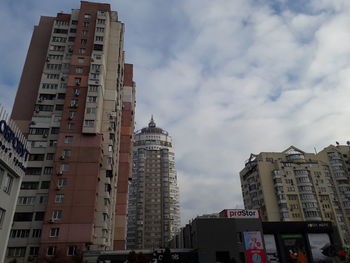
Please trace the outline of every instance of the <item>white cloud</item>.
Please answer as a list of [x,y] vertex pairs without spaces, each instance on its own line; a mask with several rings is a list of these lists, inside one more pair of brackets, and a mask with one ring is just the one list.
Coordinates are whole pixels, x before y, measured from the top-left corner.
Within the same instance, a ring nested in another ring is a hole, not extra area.
[[[271,1],[231,0],[133,1],[113,1],[112,7],[119,12],[119,17],[126,25],[126,42],[125,46],[127,62],[135,65],[134,74],[137,85],[137,128],[145,126],[153,112],[157,124],[170,132],[173,137],[176,150],[184,223],[198,214],[216,212],[224,208],[242,206],[241,193],[238,174],[251,152],[272,151],[281,151],[292,144],[306,151],[318,150],[337,140],[344,142],[349,139],[350,126],[347,121],[350,111],[348,100],[350,88],[349,69],[350,64],[349,31],[350,3],[345,0],[311,0],[296,9],[291,1],[278,1],[280,11],[270,5]],[[2,57],[0,79],[2,94],[12,94],[0,97],[0,102],[4,103],[13,94],[23,63],[33,25],[39,20],[39,15],[52,15],[61,10],[68,11],[72,8],[78,8],[78,3],[46,1],[30,1],[33,7],[27,6],[26,16],[12,19],[25,6],[9,6],[2,3],[0,7],[0,21],[4,23],[6,31],[0,40]],[[14,28],[18,32],[12,33],[8,28]]]

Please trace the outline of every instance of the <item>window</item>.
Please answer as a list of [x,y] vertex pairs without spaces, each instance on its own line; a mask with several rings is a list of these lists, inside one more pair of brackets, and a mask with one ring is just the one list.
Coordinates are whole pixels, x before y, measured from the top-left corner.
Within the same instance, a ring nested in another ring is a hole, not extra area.
[[113,146],[111,145],[108,146],[108,151],[111,152],[113,151]]
[[103,36],[96,36],[95,39],[97,41],[103,41]]
[[78,59],[78,63],[81,64],[85,63],[85,58],[79,57]]
[[69,33],[68,32],[68,30],[67,29],[63,29],[55,28],[54,31],[54,33],[65,34]]
[[54,256],[55,255],[56,247],[54,246],[49,246],[47,249],[47,256]]
[[83,27],[88,27],[89,26],[89,22],[84,22],[83,25]]
[[84,18],[86,19],[90,19],[91,18],[91,14],[84,14]]
[[41,236],[41,229],[33,229],[32,232],[32,237],[35,238],[40,238]]
[[28,248],[31,249],[29,251],[29,255],[32,256],[37,256],[38,255],[39,247],[32,247]]
[[5,210],[1,208],[0,209],[0,229],[1,229],[3,222],[5,216],[6,210]]
[[58,88],[58,84],[47,83],[43,83],[42,85],[42,89],[57,89]]
[[62,194],[56,194],[55,199],[55,203],[63,203],[64,201],[64,195]]
[[49,130],[48,128],[30,128],[29,130],[29,134],[36,135],[47,135]]
[[42,180],[40,189],[49,189],[50,185],[50,181],[43,181]]
[[42,161],[44,160],[44,156],[46,155],[42,154],[30,154],[29,157],[29,161]]
[[64,51],[65,50],[65,46],[55,45],[51,45],[49,48],[49,50],[54,51]]
[[[59,134],[59,127],[52,127],[51,130],[51,134]],[[61,105],[62,107],[63,110],[63,105]],[[58,106],[57,104],[56,106]]]
[[48,70],[61,70],[62,65],[60,64],[47,64],[46,67]]
[[33,213],[29,212],[16,212],[14,215],[13,221],[16,222],[27,222],[32,221],[33,217]]
[[73,141],[73,136],[65,136],[65,138],[64,142],[68,144],[72,143]]
[[87,107],[86,112],[88,114],[95,114],[96,112],[96,108]]
[[68,130],[74,130],[75,128],[75,123],[68,123]]
[[58,181],[58,186],[61,187],[65,186],[67,183],[67,179],[65,178],[60,178]]
[[81,83],[81,78],[75,78],[75,85],[80,85]]
[[77,254],[76,253],[77,247],[75,246],[69,246],[67,251],[67,255],[69,256],[73,256]]
[[103,33],[104,32],[104,28],[102,27],[98,27],[97,26],[96,31],[99,32]]
[[95,121],[93,120],[85,120],[84,123],[85,126],[88,127],[94,127]]
[[88,35],[88,31],[87,30],[83,30],[82,33],[83,36],[87,36]]
[[96,73],[90,73],[90,79],[95,80],[99,80],[100,76],[100,74]]
[[93,49],[94,50],[99,51],[103,51],[103,45],[99,44],[94,44]]
[[46,175],[51,175],[53,170],[53,167],[45,167],[44,170],[43,174]]
[[58,93],[57,95],[57,99],[65,99],[65,93]]
[[97,96],[88,96],[87,99],[88,102],[93,103],[97,101]]
[[62,157],[70,157],[71,155],[71,150],[67,149],[64,149],[62,152]]
[[46,156],[46,160],[53,160],[54,158],[54,153],[47,153]]
[[42,169],[41,167],[27,167],[25,174],[28,175],[41,175]]
[[86,53],[86,49],[84,48],[79,48],[79,54],[85,54]]
[[21,187],[20,189],[29,190],[34,190],[38,189],[39,185],[39,182],[22,182]]
[[97,92],[98,91],[98,87],[100,86],[97,85],[89,85],[89,92]]
[[43,148],[47,147],[47,143],[48,145],[47,141],[32,141],[31,144],[32,148],[40,148],[45,147]]
[[13,181],[13,177],[11,175],[7,174],[6,175],[4,179],[3,188],[3,190],[4,192],[10,194],[11,189]]
[[75,41],[75,37],[73,36],[71,36],[68,38],[68,42],[74,42]]
[[35,215],[35,221],[43,221],[44,220],[45,212],[36,212]]
[[83,68],[77,67],[76,69],[76,73],[83,73]]
[[75,118],[76,114],[76,112],[70,111],[69,113],[69,117],[68,118],[72,120]]
[[73,25],[77,25],[78,23],[78,21],[76,20],[72,20],[71,23]]
[[39,204],[46,204],[48,200],[48,196],[44,195],[43,196],[39,196]]
[[94,54],[94,59],[99,60],[103,57],[99,54]]
[[69,169],[69,164],[61,164],[60,169],[61,172],[67,172]]
[[87,39],[81,39],[81,43],[82,45],[86,45],[87,43]]
[[97,19],[97,24],[105,24],[105,19]]
[[50,231],[50,235],[48,236],[53,237],[58,237],[59,233],[59,228],[51,228]]
[[76,33],[76,28],[70,28],[70,33]]
[[8,250],[8,255],[6,256],[11,257],[23,257],[25,256],[26,248],[27,247],[9,247]]
[[10,233],[10,238],[25,238],[29,237],[29,234],[30,230],[28,229],[12,229]]
[[98,11],[98,15],[101,16],[106,16],[106,12],[102,11]]
[[18,204],[19,205],[34,205],[36,198],[35,196],[22,196],[18,197],[17,205]]
[[62,210],[54,210],[52,214],[52,219],[54,220],[58,220],[62,218]]

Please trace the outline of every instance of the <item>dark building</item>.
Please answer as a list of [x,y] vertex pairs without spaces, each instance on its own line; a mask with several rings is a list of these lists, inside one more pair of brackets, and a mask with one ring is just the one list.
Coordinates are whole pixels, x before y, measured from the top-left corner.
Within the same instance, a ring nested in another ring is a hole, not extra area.
[[[307,262],[320,263],[343,262],[337,253],[343,253],[341,246],[341,242],[337,230],[331,222],[318,221],[298,222],[263,222],[258,218],[250,217],[242,218],[243,214],[255,210],[236,210],[235,216],[239,218],[197,218],[183,228],[171,242],[170,248],[179,248],[194,249],[198,256],[198,263],[221,262],[230,262],[251,263],[255,262],[294,263]],[[259,257],[261,261],[253,261]],[[219,214],[224,217],[226,212]]]

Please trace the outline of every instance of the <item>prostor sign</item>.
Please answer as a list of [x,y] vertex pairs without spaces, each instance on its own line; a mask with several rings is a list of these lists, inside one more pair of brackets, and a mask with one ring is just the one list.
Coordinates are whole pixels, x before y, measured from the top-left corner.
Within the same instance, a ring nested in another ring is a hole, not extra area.
[[220,217],[233,218],[255,218],[255,219],[259,218],[259,214],[258,210],[254,210],[236,209],[226,209],[221,212],[220,213]]

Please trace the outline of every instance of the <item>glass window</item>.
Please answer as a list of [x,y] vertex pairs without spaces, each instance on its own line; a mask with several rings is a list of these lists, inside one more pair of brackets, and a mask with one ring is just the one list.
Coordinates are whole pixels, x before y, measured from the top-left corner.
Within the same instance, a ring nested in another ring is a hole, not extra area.
[[63,203],[64,201],[64,195],[62,194],[56,194],[55,199],[55,203]]
[[50,237],[58,237],[59,233],[59,228],[51,228],[50,231]]
[[3,186],[3,191],[6,193],[10,194],[11,189],[13,182],[13,177],[11,175],[7,174],[6,175],[4,179]]
[[50,256],[54,256],[55,255],[56,247],[54,246],[49,246],[47,249],[47,255]]

